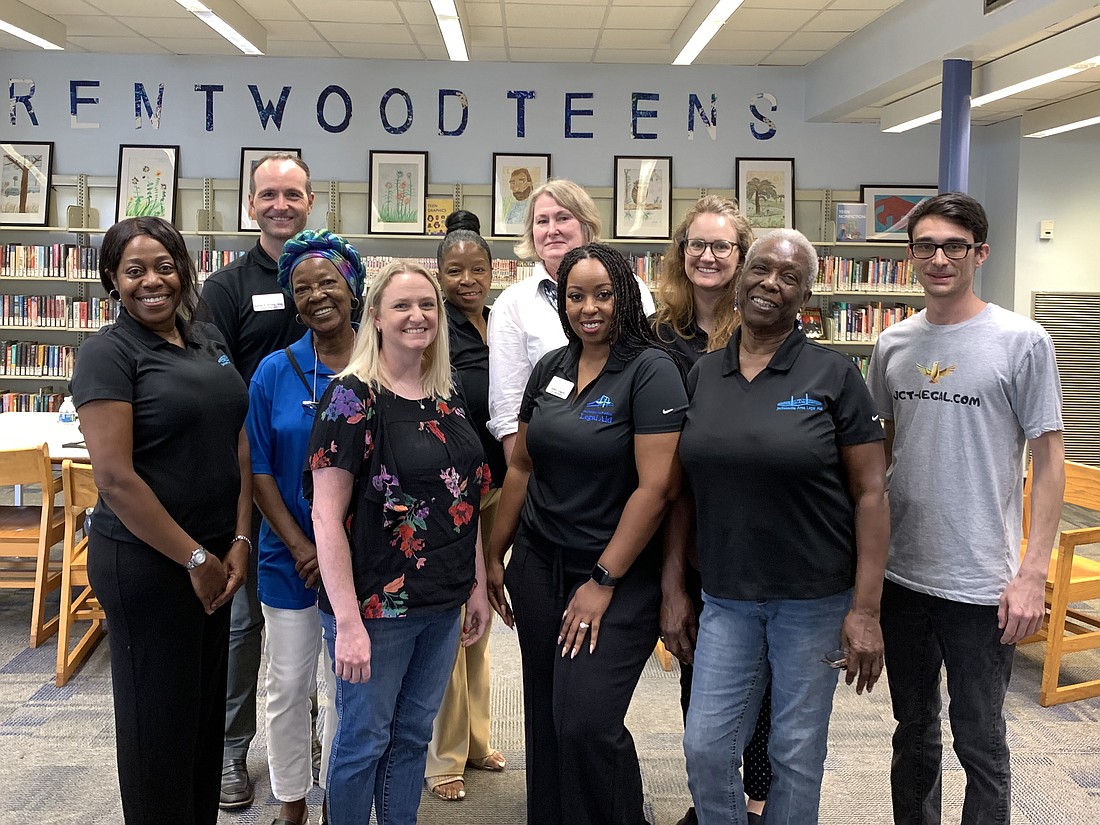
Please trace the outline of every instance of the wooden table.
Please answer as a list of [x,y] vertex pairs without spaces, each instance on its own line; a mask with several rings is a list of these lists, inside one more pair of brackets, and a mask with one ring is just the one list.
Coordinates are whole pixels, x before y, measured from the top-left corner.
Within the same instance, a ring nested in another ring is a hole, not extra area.
[[[59,464],[65,459],[83,462],[89,462],[89,455],[77,424],[59,423],[58,413],[8,412],[0,414],[0,449],[15,449],[47,443],[52,462]],[[17,486],[14,492],[14,504],[22,505],[22,490]]]

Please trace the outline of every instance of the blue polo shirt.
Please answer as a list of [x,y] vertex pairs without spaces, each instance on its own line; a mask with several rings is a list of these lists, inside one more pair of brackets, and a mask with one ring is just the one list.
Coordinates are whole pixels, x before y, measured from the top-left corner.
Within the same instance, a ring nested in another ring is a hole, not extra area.
[[[313,541],[314,535],[309,502],[303,497],[301,481],[306,462],[309,438],[314,421],[314,412],[302,406],[304,401],[320,400],[334,373],[314,356],[312,332],[308,332],[289,347],[304,375],[308,388],[294,370],[284,351],[280,349],[266,356],[260,363],[252,377],[246,427],[250,443],[252,473],[273,476],[288,510],[305,534]],[[258,561],[258,589],[260,601],[267,606],[279,609],[305,609],[317,603],[317,589],[307,588],[296,572],[293,558],[288,548],[264,518],[259,534]],[[312,388],[316,379],[316,397]]]

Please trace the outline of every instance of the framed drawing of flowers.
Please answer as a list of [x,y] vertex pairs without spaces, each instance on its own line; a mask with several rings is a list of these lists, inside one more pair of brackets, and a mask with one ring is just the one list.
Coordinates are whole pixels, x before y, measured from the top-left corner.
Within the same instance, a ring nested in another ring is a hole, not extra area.
[[116,213],[116,222],[128,217],[158,217],[175,222],[180,146],[121,145],[119,151],[119,161],[117,187],[118,201]]
[[47,226],[52,170],[53,142],[39,143],[0,143],[0,225]]
[[370,151],[369,193],[370,207],[368,232],[372,234],[426,234],[426,189],[428,152],[392,152]]

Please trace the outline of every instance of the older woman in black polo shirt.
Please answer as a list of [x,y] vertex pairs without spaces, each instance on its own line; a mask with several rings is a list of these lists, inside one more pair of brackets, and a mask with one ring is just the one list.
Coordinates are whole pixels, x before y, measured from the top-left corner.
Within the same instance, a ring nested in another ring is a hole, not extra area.
[[[750,246],[736,292],[743,321],[725,349],[702,356],[688,377],[689,407],[679,453],[693,500],[704,604],[694,658],[694,678],[685,734],[689,782],[700,825],[747,822],[738,765],[771,675],[772,724],[769,745],[773,776],[765,818],[779,822],[816,823],[836,671],[825,659],[837,648],[844,650],[847,683],[857,680],[857,693],[874,685],[882,668],[882,640],[878,617],[889,530],[882,431],[862,376],[846,356],[809,342],[796,326],[799,309],[808,299],[818,260],[811,244],[795,230],[776,230]],[[691,528],[681,518],[672,518],[668,529],[686,536]]]
[[[593,242],[568,253],[559,266],[558,312],[570,344],[542,357],[528,381],[519,416],[520,424],[487,557],[490,601],[510,627],[514,619],[504,593],[505,580],[513,598],[522,659],[526,732],[527,825],[641,825],[643,797],[637,754],[624,720],[631,696],[656,640],[659,604],[659,545],[653,536],[679,484],[675,452],[686,401],[681,375],[670,353],[654,338],[645,317],[636,280],[621,255],[606,245]],[[514,546],[506,575],[502,560],[509,544]]]
[[243,430],[248,391],[229,359],[223,339],[214,326],[192,320],[198,299],[196,271],[178,230],[160,218],[130,218],[107,230],[100,253],[100,276],[105,288],[121,303],[118,320],[82,344],[71,384],[100,493],[89,532],[89,578],[106,614],[111,652],[119,781],[126,824],[150,823],[213,824],[217,821],[224,726],[230,609],[226,606],[245,578],[250,547],[251,490],[248,445]]

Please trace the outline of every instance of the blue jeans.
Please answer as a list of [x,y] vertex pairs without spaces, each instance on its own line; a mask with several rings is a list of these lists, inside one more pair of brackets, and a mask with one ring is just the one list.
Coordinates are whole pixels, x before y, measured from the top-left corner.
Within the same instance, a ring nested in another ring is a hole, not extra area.
[[[332,748],[328,778],[328,821],[334,825],[360,825],[368,820],[373,805],[379,825],[416,825],[427,752],[435,718],[454,663],[460,629],[458,607],[441,613],[422,616],[363,620],[371,641],[371,676],[368,682],[355,684],[336,678],[336,704],[339,722]],[[330,655],[335,659],[335,617],[322,611],[321,619]]]
[[939,825],[941,818],[941,671],[946,665],[953,746],[966,775],[966,789],[961,821],[962,825],[1005,825],[1010,819],[1010,762],[1003,709],[1016,646],[1001,644],[996,605],[980,605],[956,602],[920,593],[887,580],[884,584],[881,613],[889,687],[895,720],[891,777],[894,820],[897,825]]
[[740,770],[742,754],[753,732],[766,687],[771,677],[772,723],[769,745],[773,776],[763,821],[769,825],[812,825],[817,822],[829,724],[838,672],[821,661],[825,654],[838,647],[843,620],[850,607],[851,590],[819,599],[758,601],[719,599],[703,593],[704,605],[696,646],[692,692],[684,739],[689,785],[700,825],[743,825],[748,821]]

